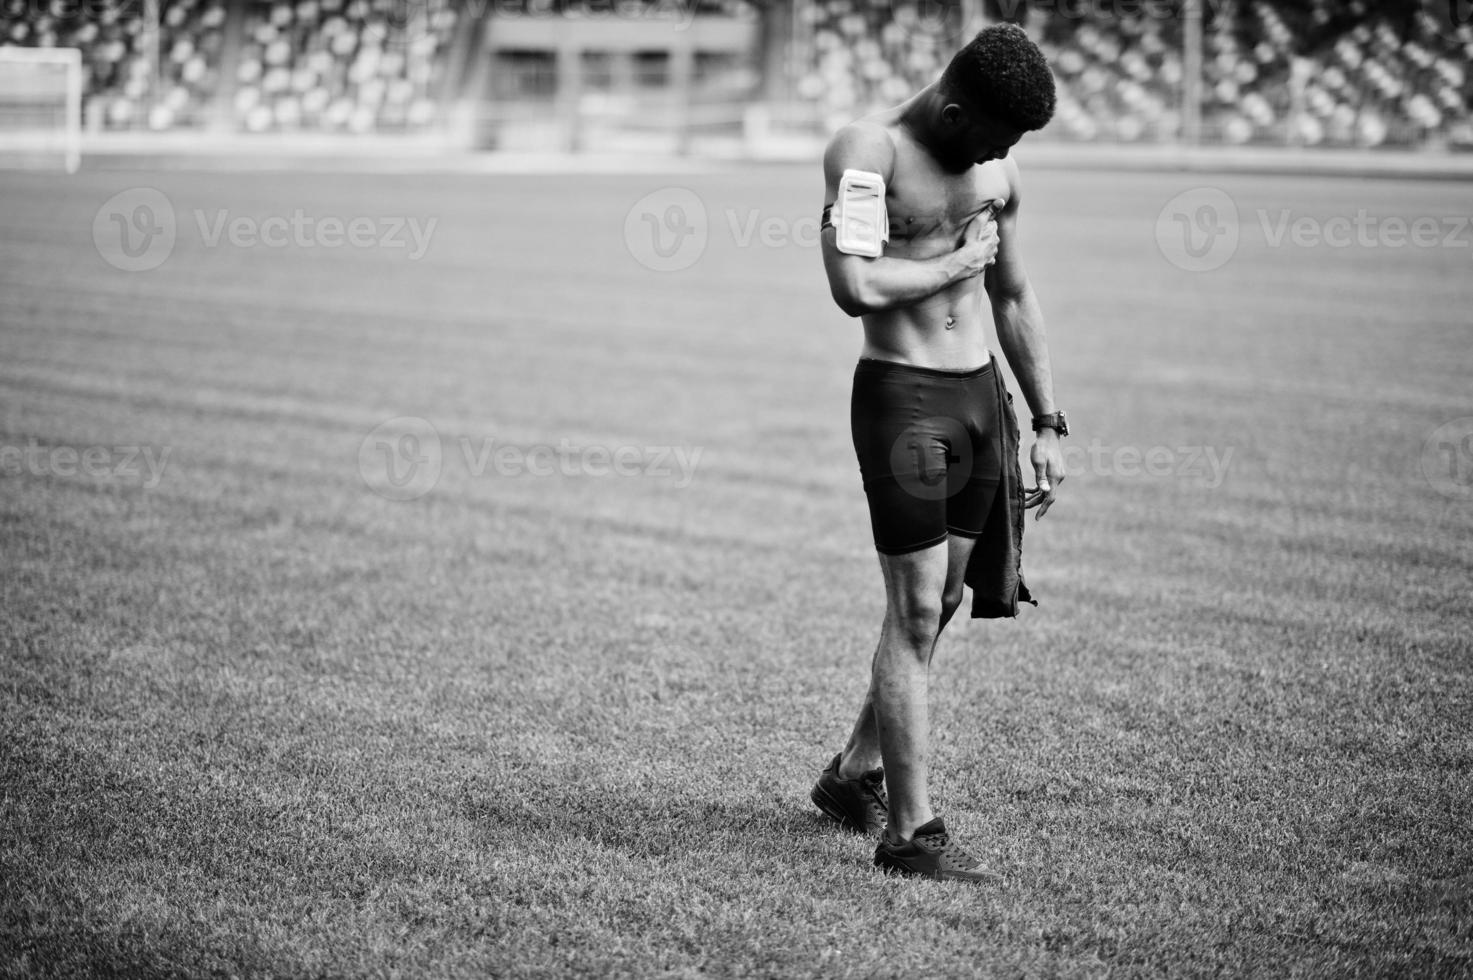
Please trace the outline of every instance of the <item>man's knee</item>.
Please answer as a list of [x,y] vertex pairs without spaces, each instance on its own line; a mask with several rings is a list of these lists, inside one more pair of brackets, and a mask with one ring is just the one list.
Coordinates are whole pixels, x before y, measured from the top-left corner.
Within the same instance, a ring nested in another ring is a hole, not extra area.
[[912,595],[903,597],[891,604],[891,624],[897,638],[906,646],[919,651],[929,652],[930,647],[938,635],[943,622],[943,597],[934,595]]

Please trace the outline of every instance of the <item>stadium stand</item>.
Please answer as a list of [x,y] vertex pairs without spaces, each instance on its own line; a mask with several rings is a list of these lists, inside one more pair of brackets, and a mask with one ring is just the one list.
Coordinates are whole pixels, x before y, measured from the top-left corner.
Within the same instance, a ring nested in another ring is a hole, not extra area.
[[[137,0],[82,11],[72,0],[51,0],[37,11],[36,0],[0,0],[0,44],[80,47],[87,69],[85,120],[90,128],[155,129],[202,127],[250,132],[295,131],[360,133],[423,130],[443,124],[461,74],[453,53],[476,42],[483,17],[570,17],[569,0],[508,0],[468,7],[458,0],[161,0],[156,44]],[[1220,142],[1344,146],[1425,145],[1473,148],[1473,25],[1451,23],[1442,4],[1401,0],[1398,6],[1366,0],[1217,0],[1204,4],[1202,116],[1206,138]],[[1176,139],[1181,133],[1182,20],[1146,3],[1134,15],[1099,4],[1010,4],[1052,60],[1060,85],[1058,112],[1046,135],[1060,140],[1136,142]],[[770,71],[787,74],[788,94],[828,130],[872,108],[893,104],[936,77],[961,38],[958,5],[914,0],[809,0],[764,8],[783,28],[763,35],[786,45],[786,57],[766,60]],[[690,13],[716,17],[740,14],[744,0],[699,0]],[[158,51],[156,78],[149,55]]]
[[39,47],[76,47],[83,52],[86,73],[85,90],[86,114],[90,125],[114,128],[146,127],[159,130],[199,124],[219,83],[218,70],[226,8],[218,1],[181,0],[164,5],[160,12],[157,79],[152,75],[149,41],[141,4],[102,5],[94,9],[65,0],[52,0],[38,9],[33,0],[6,0],[0,8],[0,43]]
[[261,3],[248,8],[232,104],[238,126],[252,132],[306,129],[362,133],[423,128],[436,122],[438,86],[457,21],[456,11],[443,1],[408,6],[392,0],[301,0],[296,3]]
[[[1225,142],[1363,146],[1439,144],[1473,147],[1473,79],[1466,67],[1473,62],[1473,26],[1438,20],[1427,2],[1403,25],[1357,1],[1316,0],[1287,14],[1267,2],[1204,4],[1203,112],[1208,136]],[[1134,16],[1096,4],[1050,4],[1031,7],[1019,20],[1047,51],[1061,86],[1057,115],[1046,134],[1060,139],[1136,141],[1177,138],[1182,128],[1179,91],[1183,75],[1181,19],[1142,4]],[[941,15],[925,16],[923,6],[820,0],[800,10],[799,20],[807,30],[807,69],[795,83],[799,96],[814,103],[829,126],[900,99],[937,76],[956,39],[955,25]]]

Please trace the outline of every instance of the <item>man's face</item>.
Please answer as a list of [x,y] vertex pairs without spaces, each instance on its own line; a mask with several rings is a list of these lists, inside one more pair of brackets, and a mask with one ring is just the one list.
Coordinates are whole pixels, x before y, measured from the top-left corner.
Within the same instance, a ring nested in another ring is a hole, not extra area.
[[1018,143],[1024,133],[996,118],[952,102],[943,109],[942,117],[945,131],[948,135],[941,162],[947,169],[960,173],[977,164],[1005,158],[1012,147]]

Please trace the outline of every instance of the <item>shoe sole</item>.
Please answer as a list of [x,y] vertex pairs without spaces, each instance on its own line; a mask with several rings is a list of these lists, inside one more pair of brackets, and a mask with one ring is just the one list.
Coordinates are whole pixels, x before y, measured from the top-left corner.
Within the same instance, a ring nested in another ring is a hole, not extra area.
[[857,824],[846,815],[842,807],[819,785],[815,785],[810,794],[811,801],[826,815],[837,822],[845,829],[855,833],[864,834],[870,833],[867,829]]
[[883,859],[877,854],[874,865],[887,875],[916,878],[935,881],[952,881],[975,885],[1001,885],[1003,881],[1001,875],[994,873],[978,876],[940,871],[928,872],[916,870],[902,863]]

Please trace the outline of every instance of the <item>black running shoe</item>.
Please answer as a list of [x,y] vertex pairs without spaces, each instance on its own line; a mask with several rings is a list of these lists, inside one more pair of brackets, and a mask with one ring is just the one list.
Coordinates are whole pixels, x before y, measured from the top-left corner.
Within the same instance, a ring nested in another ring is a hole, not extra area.
[[909,842],[892,843],[888,834],[884,835],[875,852],[874,864],[889,873],[940,880],[958,881],[976,884],[1001,884],[1002,876],[982,866],[980,861],[951,839],[939,816],[918,828]]
[[883,833],[888,817],[887,800],[883,784],[883,769],[877,768],[853,779],[842,779],[839,775],[840,756],[836,755],[814,785],[810,795],[816,806],[847,829],[864,834],[877,835]]

